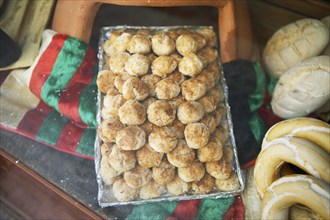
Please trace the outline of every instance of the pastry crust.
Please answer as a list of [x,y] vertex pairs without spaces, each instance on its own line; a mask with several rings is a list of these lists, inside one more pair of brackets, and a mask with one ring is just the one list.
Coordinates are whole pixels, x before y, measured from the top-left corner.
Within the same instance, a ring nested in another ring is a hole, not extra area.
[[150,147],[152,147],[155,151],[163,153],[167,153],[174,149],[176,146],[178,141],[177,136],[173,129],[165,126],[164,127],[160,127],[152,132],[149,136],[149,139],[148,137]]
[[203,118],[204,114],[203,106],[199,103],[194,101],[188,101],[184,103],[183,103],[178,106],[177,115],[178,119],[184,124],[188,124],[192,123],[197,122]]
[[181,90],[181,89],[178,83],[173,79],[165,78],[157,83],[156,86],[155,90],[155,94],[158,99],[163,99],[167,100],[172,99],[178,96]]
[[218,161],[222,158],[223,154],[223,147],[217,140],[212,137],[211,137],[207,145],[202,148],[199,148],[197,152],[197,154],[199,161],[204,162],[213,162]]
[[114,144],[111,153],[110,152],[108,161],[111,166],[116,170],[119,172],[124,172],[131,169],[135,167],[136,161],[135,152],[133,151],[126,151],[122,149],[115,145]]
[[132,77],[128,79],[127,79],[123,85],[122,90],[123,97],[127,100],[132,99],[138,100],[141,101],[147,98],[149,94],[149,90],[147,85],[140,79],[136,77]]
[[164,193],[166,189],[165,186],[161,185],[154,181],[151,181],[145,185],[141,187],[139,195],[140,198],[145,200],[148,199],[158,198]]
[[196,181],[192,182],[192,183],[191,187],[194,194],[206,194],[211,192],[215,186],[215,178],[210,175],[207,173],[206,172],[204,176],[200,181]]
[[139,194],[139,189],[137,188],[130,187],[125,181],[123,178],[120,178],[116,180],[113,185],[113,194],[114,196],[117,200],[122,202],[131,201],[137,198]]
[[206,85],[201,81],[197,79],[193,78],[191,79],[189,79],[183,82],[181,85],[182,94],[185,99],[189,101],[194,101],[200,98],[205,95],[206,91]]
[[151,42],[148,37],[148,36],[140,34],[135,34],[131,39],[127,47],[127,50],[132,54],[134,53],[145,54],[149,53],[151,50]]
[[188,182],[198,181],[202,179],[205,173],[205,169],[203,163],[202,163],[198,161],[194,161],[190,166],[186,167],[182,167],[178,168],[178,175],[183,181]]
[[195,149],[204,148],[202,147],[206,146],[209,141],[210,135],[210,131],[207,126],[206,126],[202,123],[190,123],[192,124],[188,124],[185,128],[184,133],[187,144],[190,148]]
[[125,172],[123,176],[124,179],[127,185],[134,188],[137,188],[141,187],[145,185],[152,180],[152,173],[150,169],[148,168],[144,168],[138,165],[136,167],[132,169]]
[[147,144],[141,148],[137,150],[136,155],[137,160],[140,166],[147,168],[158,167],[160,164],[162,160],[164,154],[156,151]]
[[117,133],[122,129],[124,128],[124,126],[118,118],[113,118],[111,119],[103,120],[101,123],[98,128],[98,132],[99,136],[103,142],[108,143],[114,143],[116,140]]
[[148,106],[147,112],[148,120],[152,123],[158,126],[163,126],[171,124],[174,120],[176,115],[176,111],[168,101],[162,100],[158,100]]
[[151,41],[152,43],[152,48],[153,52],[159,56],[168,55],[169,55],[175,51],[175,44],[172,38],[167,35],[168,34],[162,33],[158,33],[153,36]]
[[179,176],[175,176],[175,178],[170,182],[166,184],[166,187],[168,191],[172,194],[177,195],[181,195],[186,193],[189,192],[189,191],[191,187],[191,183],[186,182],[182,180]]
[[150,61],[148,57],[141,54],[134,54],[130,56],[125,64],[125,69],[129,75],[130,74],[132,76],[140,76],[145,74],[148,72],[150,64]]
[[177,62],[174,58],[167,56],[160,56],[153,60],[153,61],[151,65],[152,74],[159,76],[162,78],[164,78],[166,77],[175,70],[177,66]]
[[201,72],[203,68],[203,64],[202,62],[197,55],[193,53],[189,53],[182,58],[179,63],[178,68],[181,73],[188,76],[194,77]]
[[164,157],[161,163],[158,167],[153,167],[152,170],[153,180],[159,184],[164,185],[172,181],[174,178],[176,174],[176,171],[175,166],[169,163],[169,161]]
[[146,111],[143,105],[139,102],[135,100],[127,100],[124,105],[119,108],[118,113],[120,121],[124,124],[129,125],[139,125],[143,124],[146,118]]
[[117,133],[116,142],[117,146],[124,150],[136,150],[140,148],[145,145],[146,141],[146,135],[144,131],[144,130],[137,126],[128,126],[124,128]]
[[192,149],[188,147],[187,143],[183,140],[179,140],[176,147],[171,151],[167,153],[167,158],[170,163],[176,167],[186,167],[190,165],[195,159],[195,151]]
[[112,71],[108,70],[102,70],[98,72],[98,74],[96,82],[98,89],[103,93],[107,93],[107,91],[113,87],[115,78],[117,76]]
[[112,72],[116,74],[124,73],[125,71],[125,65],[130,56],[130,54],[126,52],[119,52],[117,53],[112,55],[109,59],[108,64],[109,62],[109,67]]

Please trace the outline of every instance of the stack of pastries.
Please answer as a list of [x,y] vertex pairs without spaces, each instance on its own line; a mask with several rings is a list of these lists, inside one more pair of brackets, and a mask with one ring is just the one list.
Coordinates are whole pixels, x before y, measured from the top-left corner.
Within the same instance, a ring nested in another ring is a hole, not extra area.
[[114,197],[119,201],[127,201],[152,199],[166,196],[195,195],[237,190],[241,187],[237,175],[233,167],[233,152],[231,143],[224,99],[224,92],[221,84],[215,33],[211,28],[188,29],[184,28],[169,29],[165,30],[131,29],[114,30],[103,44],[103,56],[105,63],[97,78],[98,88],[102,95],[101,112],[101,121],[98,127],[98,134],[102,142],[100,147],[101,157],[99,174],[105,186],[112,187]]

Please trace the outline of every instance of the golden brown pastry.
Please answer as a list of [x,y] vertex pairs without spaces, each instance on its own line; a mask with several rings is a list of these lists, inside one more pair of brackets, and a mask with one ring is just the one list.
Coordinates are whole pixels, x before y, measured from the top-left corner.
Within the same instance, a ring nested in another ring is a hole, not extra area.
[[181,90],[181,89],[178,83],[172,79],[166,78],[157,83],[156,86],[155,90],[155,94],[158,99],[165,99],[167,100],[172,99],[178,96]]
[[136,157],[139,164],[141,166],[145,168],[159,167],[157,166],[159,166],[161,162],[163,157],[163,153],[158,152],[154,150],[147,144],[146,145],[136,151]]
[[122,88],[126,80],[130,79],[132,77],[129,74],[125,72],[126,73],[122,73],[116,76],[114,81],[114,85],[117,90],[121,93],[122,93]]
[[145,200],[148,199],[158,198],[164,193],[166,189],[165,186],[162,185],[152,180],[148,183],[140,188],[139,198],[140,196],[140,198]]
[[179,105],[180,105],[186,102],[185,98],[182,96],[180,95],[175,98],[171,100],[169,100],[169,101],[173,107],[173,108],[177,109]]
[[116,170],[119,172],[124,172],[131,169],[135,167],[136,161],[135,152],[133,151],[126,151],[122,149],[115,145],[113,145],[112,150],[108,157],[109,158],[108,161],[111,166]]
[[146,35],[136,34],[131,39],[127,47],[127,50],[132,54],[134,53],[145,54],[149,53],[151,50],[151,43],[149,39]]
[[123,178],[120,178],[116,180],[113,185],[113,194],[115,198],[119,201],[124,202],[135,200],[138,197],[139,193],[139,189],[137,188],[130,187],[125,181]]
[[102,156],[100,163],[100,176],[105,185],[112,185],[117,178],[121,173],[112,168],[108,162],[108,156],[104,155],[105,156]]
[[168,160],[164,157],[161,163],[158,167],[153,167],[152,169],[152,173],[154,181],[162,185],[166,184],[170,182],[174,179],[176,172],[176,171],[175,167],[171,164],[170,164]]
[[202,123],[190,123],[192,124],[188,124],[185,128],[184,133],[187,144],[190,148],[195,149],[204,148],[202,147],[206,146],[209,141],[210,136],[210,132],[209,128]]
[[219,67],[219,63],[216,61],[213,62],[209,64],[208,65],[206,69],[212,73],[215,83],[218,83],[220,79],[220,68],[222,67]]
[[192,35],[196,42],[197,46],[197,50],[199,50],[203,48],[203,46],[204,48],[207,42],[206,38],[201,34],[197,32],[192,32]]
[[205,169],[203,163],[202,163],[198,161],[194,161],[190,166],[186,167],[182,167],[178,168],[178,175],[183,181],[188,182],[198,181],[202,179],[205,173]]
[[162,79],[158,76],[150,74],[146,74],[141,77],[141,80],[147,85],[149,90],[149,94],[152,96],[155,96],[155,92],[156,84]]
[[200,121],[200,123],[202,123],[208,128],[209,128],[210,133],[213,133],[216,129],[217,125],[218,127],[217,121],[215,117],[216,116],[214,116],[210,114],[205,114],[203,118]]
[[101,156],[108,156],[110,154],[113,144],[109,143],[104,143],[100,146],[100,150]]
[[194,78],[190,79],[189,79],[183,82],[181,85],[182,94],[185,99],[190,101],[194,101],[205,95],[206,91],[206,87],[203,81],[198,80]]
[[214,117],[214,118],[216,122],[217,126],[222,122],[225,117],[226,119],[227,110],[224,104],[223,103],[219,103],[221,104],[218,104],[217,109],[213,112],[209,114],[213,117]]
[[218,104],[213,96],[207,95],[206,95],[202,97],[197,100],[197,102],[198,102],[203,106],[205,113],[210,113],[214,111],[217,107],[217,103]]
[[151,41],[152,43],[152,49],[154,53],[158,55],[158,56],[169,55],[175,51],[175,44],[172,38],[170,38],[167,34],[163,33],[158,33],[153,36]]
[[110,56],[116,53],[121,52],[125,52],[127,48],[128,44],[132,37],[133,36],[129,33],[126,32],[122,33],[118,36],[117,34],[113,35],[109,40],[109,43],[106,41],[103,47],[105,52],[108,56]]
[[167,158],[170,163],[176,167],[186,167],[190,165],[195,159],[195,151],[192,149],[188,147],[187,143],[183,140],[179,140],[176,147],[171,151],[167,153]]
[[150,132],[149,139],[148,137],[150,147],[152,147],[155,151],[163,153],[167,153],[174,149],[176,146],[178,141],[177,136],[174,130],[168,127],[164,126],[165,127],[160,127],[152,132],[151,134]]
[[123,97],[127,100],[132,99],[138,100],[141,101],[147,98],[149,94],[149,90],[147,85],[140,79],[136,77],[132,77],[128,79],[127,79],[123,85],[122,90]]
[[191,187],[191,183],[186,182],[182,180],[179,176],[175,176],[175,178],[170,182],[166,184],[166,187],[168,191],[172,194],[177,195],[181,195],[186,193],[189,192],[189,191]]
[[123,96],[119,94],[114,96],[112,95],[108,95],[104,96],[103,103],[104,108],[108,109],[108,113],[114,116],[118,116],[118,110],[126,101],[126,100]]
[[182,58],[182,57],[179,53],[175,52],[169,55],[172,59],[173,57],[177,62],[178,64]]
[[205,69],[203,70],[195,77],[196,79],[201,81],[205,84],[207,92],[208,91],[209,91],[214,87],[215,83],[215,79],[213,74],[212,71]]
[[107,93],[107,91],[113,87],[115,78],[116,76],[112,71],[108,70],[103,70],[99,71],[96,82],[98,89],[103,93]]
[[183,103],[178,106],[177,115],[178,119],[184,124],[188,124],[196,122],[202,119],[204,115],[204,112],[203,107],[200,103],[193,101],[188,101],[184,103]]
[[147,110],[147,116],[149,121],[154,124],[158,126],[163,126],[171,124],[174,120],[176,115],[176,111],[168,101],[163,100],[159,100],[150,104]]
[[153,60],[153,61],[151,65],[152,74],[159,76],[162,78],[164,78],[166,77],[175,70],[177,66],[177,62],[174,58],[167,56],[160,56]]
[[207,41],[207,46],[211,47],[215,47],[216,45],[217,40],[215,39],[217,38],[215,33],[212,29],[208,28],[201,28],[196,31],[201,34],[202,34]]
[[102,141],[106,143],[110,143],[115,142],[117,134],[124,126],[118,118],[112,118],[114,119],[110,119],[104,120],[102,121],[98,128],[98,134]]
[[[224,150],[224,156],[221,160],[214,162],[206,163],[205,165],[207,173],[208,173],[217,179],[228,179],[232,171],[232,153],[230,158],[230,152],[227,151],[229,150]],[[230,149],[229,147],[225,147],[224,149]]]
[[196,194],[206,194],[212,191],[215,186],[215,178],[210,175],[207,173],[206,172],[204,176],[201,180],[192,182],[192,185],[191,185],[193,193]]
[[217,161],[221,159],[223,155],[223,146],[215,139],[211,137],[207,145],[202,148],[199,148],[197,152],[198,159],[202,162],[213,162]]
[[152,180],[152,173],[150,169],[148,168],[144,168],[138,165],[136,167],[132,169],[125,172],[123,176],[124,179],[127,185],[134,188],[137,188],[141,187],[145,185]]
[[176,40],[176,48],[179,53],[184,56],[190,53],[196,53],[198,48],[197,47],[197,43],[193,36],[194,35],[188,34],[182,34],[184,35],[180,35]]
[[143,105],[139,102],[135,100],[127,100],[124,105],[119,108],[118,113],[120,121],[124,124],[129,125],[139,125],[143,124],[146,118],[146,111]]
[[224,179],[216,179],[215,184],[218,190],[223,191],[229,191],[238,190],[240,188],[240,184],[237,175],[234,171],[232,171],[228,179],[222,180]]
[[116,74],[119,74],[125,72],[125,64],[129,58],[130,56],[130,54],[126,52],[120,52],[113,54],[109,59],[108,64],[109,62],[109,67],[112,72]]
[[172,124],[168,126],[169,128],[173,129],[179,139],[183,139],[184,137],[184,132],[186,125],[181,122],[177,119],[175,119]]
[[115,116],[111,114],[110,113],[111,110],[107,108],[102,108],[101,111],[101,116],[102,120],[109,120],[107,119],[114,120],[116,118],[118,118],[118,116]]
[[142,128],[145,132],[147,136],[149,136],[151,132],[157,128],[159,127],[157,126],[156,125],[152,123],[147,120],[141,125],[140,124],[140,128]]
[[125,64],[125,69],[129,75],[130,74],[132,76],[140,76],[145,74],[148,72],[150,64],[150,61],[148,57],[141,54],[134,54],[130,56]]
[[180,85],[186,80],[186,78],[183,74],[176,70],[174,72],[170,74],[167,78],[169,79],[173,79],[174,81]]
[[221,123],[219,127],[215,130],[213,134],[212,134],[215,139],[219,142],[220,142],[222,146],[224,146],[228,139],[230,135],[228,124],[225,122],[223,123]]
[[141,103],[144,105],[144,106],[146,110],[149,106],[150,105],[155,102],[157,101],[157,99],[153,97],[150,97],[148,98]]
[[140,148],[145,145],[146,141],[146,135],[144,131],[144,130],[137,126],[128,126],[117,132],[116,142],[117,146],[124,150],[136,150]]
[[216,61],[216,60],[218,56],[217,50],[214,48],[208,47],[206,47],[204,48],[197,53],[198,56],[203,63],[204,66],[207,66],[208,64],[213,62]]
[[193,53],[190,53],[186,55],[180,60],[178,67],[179,70],[182,74],[193,77],[200,73],[201,72],[203,68],[203,64],[202,62],[197,55]]
[[215,99],[216,103],[219,103],[223,101],[224,99],[224,94],[222,89],[220,85],[219,84],[215,86],[207,93],[207,95],[211,96]]

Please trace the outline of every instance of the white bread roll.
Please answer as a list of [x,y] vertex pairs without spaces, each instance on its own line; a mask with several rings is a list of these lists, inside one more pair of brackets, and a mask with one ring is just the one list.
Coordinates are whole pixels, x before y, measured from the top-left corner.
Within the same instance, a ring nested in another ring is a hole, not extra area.
[[273,76],[278,77],[281,75],[297,63],[311,57],[319,55],[329,42],[329,30],[324,23],[316,19],[305,18],[289,24],[277,30],[274,34],[268,41],[263,54],[263,58],[265,62],[267,71]]
[[272,109],[275,114],[283,118],[289,118],[305,116],[311,113],[322,106],[324,104],[330,99],[330,56],[319,56],[317,57],[310,58],[292,67],[284,74],[280,78],[276,85],[271,103]]

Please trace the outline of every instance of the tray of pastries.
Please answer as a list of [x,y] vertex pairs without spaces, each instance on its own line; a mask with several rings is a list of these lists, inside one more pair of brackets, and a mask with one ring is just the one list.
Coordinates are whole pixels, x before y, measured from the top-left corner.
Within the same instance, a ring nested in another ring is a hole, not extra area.
[[117,26],[102,28],[99,44],[99,72],[96,80],[98,88],[98,112],[97,116],[98,126],[95,147],[95,166],[99,190],[98,197],[99,204],[103,207],[127,204],[140,204],[148,202],[228,197],[243,191],[244,185],[237,157],[226,84],[218,54],[217,37],[212,27],[206,26],[144,27]]

